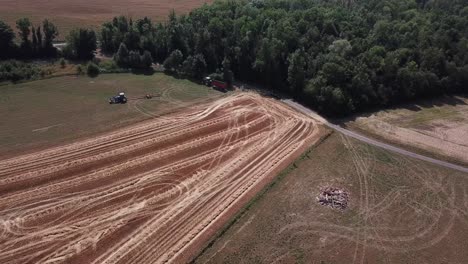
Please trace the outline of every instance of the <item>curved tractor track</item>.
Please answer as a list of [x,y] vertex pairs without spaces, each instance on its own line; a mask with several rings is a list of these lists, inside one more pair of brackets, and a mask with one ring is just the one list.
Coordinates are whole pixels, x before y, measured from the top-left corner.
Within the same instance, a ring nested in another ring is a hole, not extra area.
[[63,146],[0,161],[0,263],[158,263],[187,261],[199,247],[243,204],[312,143],[318,139],[319,129],[313,120],[281,103],[255,94],[243,94],[224,98],[209,104],[201,105],[93,138]]

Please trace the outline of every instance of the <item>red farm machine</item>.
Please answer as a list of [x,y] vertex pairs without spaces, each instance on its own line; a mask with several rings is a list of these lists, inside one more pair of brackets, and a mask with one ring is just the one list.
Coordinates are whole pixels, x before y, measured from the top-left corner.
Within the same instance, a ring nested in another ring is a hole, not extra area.
[[209,87],[211,87],[217,90],[224,92],[226,92],[228,87],[227,83],[214,79],[213,79],[210,77],[205,77],[203,80],[204,84]]

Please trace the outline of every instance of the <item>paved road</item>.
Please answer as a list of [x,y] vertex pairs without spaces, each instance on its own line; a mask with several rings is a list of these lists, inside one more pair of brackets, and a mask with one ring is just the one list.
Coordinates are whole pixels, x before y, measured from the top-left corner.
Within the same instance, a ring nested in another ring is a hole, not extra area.
[[468,173],[468,168],[447,162],[425,156],[396,147],[373,139],[367,137],[334,124],[329,123],[328,121],[316,113],[309,109],[292,100],[288,99],[282,101],[294,108],[308,115],[329,127],[343,134],[369,144],[397,153],[414,158],[435,164],[441,166],[462,172]]

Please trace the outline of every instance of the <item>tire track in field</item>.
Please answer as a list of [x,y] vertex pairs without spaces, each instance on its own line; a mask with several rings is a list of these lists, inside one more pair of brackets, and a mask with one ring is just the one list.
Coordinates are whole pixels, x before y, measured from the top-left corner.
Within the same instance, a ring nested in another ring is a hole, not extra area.
[[53,148],[0,161],[0,226],[0,263],[144,263],[186,262],[196,248],[209,238],[215,228],[227,220],[244,201],[248,194],[262,186],[304,150],[307,146],[318,138],[318,126],[312,119],[295,111],[279,102],[248,93],[225,97],[211,103],[194,106],[169,115],[154,118],[145,122],[96,137]]
[[[346,240],[352,247],[347,257],[361,263],[368,261],[369,256],[376,252],[380,254],[393,253],[402,254],[436,247],[457,231],[457,222],[466,223],[468,198],[465,177],[447,175],[405,156],[389,156],[380,150],[371,148],[362,144],[358,144],[349,137],[341,136],[346,151],[356,170],[355,177],[352,181],[357,183],[347,214],[346,223],[330,220],[329,215],[315,219],[303,219],[298,217],[279,230],[274,241],[284,241],[275,250],[279,253],[276,260],[291,256],[290,248],[283,245],[289,245],[288,240],[293,240],[292,245],[298,240],[307,241],[316,236],[325,237],[331,241],[316,241],[333,250],[341,251],[334,246],[335,241]],[[317,243],[300,245],[302,250],[313,250],[317,249]]]

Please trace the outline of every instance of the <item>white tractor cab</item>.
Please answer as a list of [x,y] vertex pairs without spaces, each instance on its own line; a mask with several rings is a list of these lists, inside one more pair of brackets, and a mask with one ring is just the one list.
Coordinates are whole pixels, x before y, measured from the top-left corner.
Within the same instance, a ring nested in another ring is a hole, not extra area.
[[208,76],[203,78],[203,83],[207,86],[211,87],[212,85],[212,78]]
[[109,97],[109,104],[123,104],[127,103],[127,99],[124,92],[120,92],[119,95],[111,97],[110,99]]

